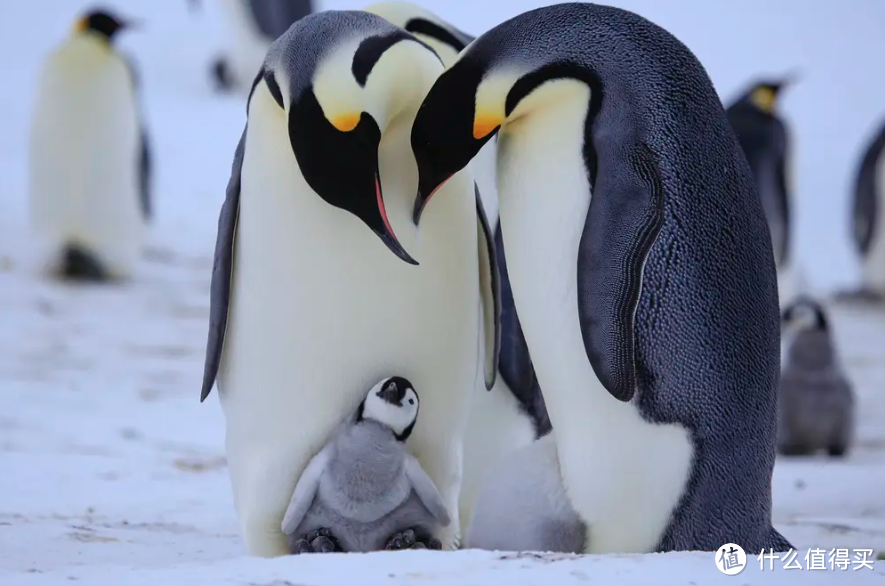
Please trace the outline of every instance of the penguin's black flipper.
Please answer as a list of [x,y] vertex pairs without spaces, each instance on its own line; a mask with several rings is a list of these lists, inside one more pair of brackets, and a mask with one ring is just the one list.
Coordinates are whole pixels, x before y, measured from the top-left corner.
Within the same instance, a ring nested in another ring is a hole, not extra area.
[[235,240],[240,198],[241,174],[245,147],[246,131],[245,128],[236,149],[225,199],[220,212],[210,290],[210,319],[201,396],[201,402],[207,398],[215,382],[221,359],[227,322],[233,273],[233,264]]
[[856,250],[863,258],[868,255],[877,229],[882,229],[875,225],[877,219],[878,205],[878,198],[883,194],[877,194],[877,174],[878,164],[885,148],[885,125],[884,123],[865,152],[858,170],[853,203],[853,238]]
[[[152,159],[149,139],[144,119],[140,120],[139,139],[138,168],[138,179],[140,202],[143,216],[146,221],[150,220],[152,216],[151,179],[152,173]],[[121,54],[124,63],[129,73],[135,98],[138,102],[140,95],[140,75],[134,61],[131,57]]]
[[497,377],[499,356],[501,348],[501,290],[500,273],[495,251],[495,245],[478,187],[475,182],[475,189],[479,258],[481,296],[483,309],[485,345],[484,376],[487,390],[491,390]]
[[597,145],[596,151],[597,161],[593,193],[579,247],[577,280],[579,318],[586,354],[599,381],[617,400],[628,401],[632,399],[636,386],[635,313],[640,297],[644,264],[663,224],[664,218],[664,190],[655,154],[645,142],[630,141],[629,134],[609,126],[611,117],[599,116],[595,122],[594,134],[626,138],[613,144]]
[[517,313],[508,274],[500,221],[495,232],[495,244],[501,283],[501,349],[499,359],[499,374],[521,405],[524,411],[532,417],[538,438],[545,435],[552,429],[540,386],[533,365]]
[[776,193],[776,202],[781,219],[781,223],[784,227],[784,233],[776,242],[779,248],[774,250],[779,265],[786,264],[791,253],[789,246],[789,237],[791,222],[791,213],[789,201],[789,188],[787,175],[788,143],[786,132],[782,124],[778,124],[778,140],[781,147],[777,149],[775,166],[777,186]]

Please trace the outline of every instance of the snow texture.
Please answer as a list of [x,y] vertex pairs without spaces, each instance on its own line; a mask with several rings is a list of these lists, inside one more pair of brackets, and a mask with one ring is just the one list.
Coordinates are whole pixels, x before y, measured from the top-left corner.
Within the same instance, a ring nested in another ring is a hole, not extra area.
[[[208,317],[208,289],[217,218],[235,146],[246,118],[243,97],[214,95],[205,69],[224,40],[218,5],[205,1],[202,13],[189,13],[185,0],[107,2],[123,14],[143,19],[144,29],[120,37],[121,44],[139,63],[156,165],[156,223],[136,279],[124,285],[104,287],[63,285],[36,278],[28,261],[26,176],[27,128],[40,62],[67,31],[83,4],[69,0],[5,1],[0,9],[0,68],[4,81],[0,99],[0,582],[5,586],[75,583],[178,586],[200,582],[268,586],[303,584],[575,584],[595,581],[602,584],[885,584],[885,568],[838,571],[760,569],[753,551],[739,579],[716,571],[713,552],[620,556],[571,556],[477,552],[410,552],[292,557],[267,561],[244,557],[225,466],[223,418],[215,395],[202,405],[198,400]],[[731,99],[753,75],[799,70],[803,81],[784,96],[784,108],[796,136],[798,250],[819,292],[850,283],[858,276],[848,242],[848,197],[857,157],[880,115],[885,115],[878,58],[885,52],[885,5],[869,2],[807,4],[799,0],[747,0],[736,2],[625,0],[616,4],[638,12],[671,30],[699,55],[724,99]],[[885,548],[885,315],[883,311],[833,308],[832,320],[847,369],[858,387],[858,441],[846,461],[779,458],[773,479],[775,524],[798,548]],[[464,30],[476,33],[540,3],[520,0],[481,3],[465,0],[433,0],[423,4]],[[362,8],[363,2],[322,2],[321,8]]]

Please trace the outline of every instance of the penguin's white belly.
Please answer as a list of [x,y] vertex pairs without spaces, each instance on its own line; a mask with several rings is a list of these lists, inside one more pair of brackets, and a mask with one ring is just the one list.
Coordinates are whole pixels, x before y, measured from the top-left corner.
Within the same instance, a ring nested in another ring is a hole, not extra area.
[[113,276],[128,276],[141,253],[146,228],[138,191],[138,152],[140,137],[139,118],[131,81],[123,61],[96,40],[87,38],[73,40],[50,56],[42,75],[36,107],[33,113],[30,140],[30,210],[39,261],[44,270],[50,270],[64,245],[74,244],[87,248],[97,255]]
[[472,512],[488,473],[501,459],[511,453],[532,443],[535,439],[535,429],[531,417],[521,409],[520,405],[499,373],[496,382],[491,391],[486,390],[482,371],[480,375],[473,400],[464,440],[464,462],[463,483],[459,502],[462,532],[472,517]]
[[[440,194],[426,212],[419,240],[399,199],[414,198],[416,179],[408,190],[398,183],[388,157],[382,156],[381,171],[388,216],[403,246],[422,264],[416,267],[399,260],[358,218],[325,202],[309,188],[299,172],[283,125],[270,123],[255,113],[250,119],[246,142],[229,321],[219,379],[220,400],[227,420],[227,445],[235,499],[242,515],[262,515],[279,525],[298,478],[308,460],[322,447],[336,423],[352,415],[368,388],[385,376],[401,375],[413,382],[421,401],[420,415],[408,446],[437,485],[457,525],[457,492],[460,485],[462,436],[479,366],[479,288],[475,204],[468,174],[449,180],[460,193]],[[253,535],[246,529],[247,544],[254,553],[283,554]],[[263,89],[253,96],[253,112],[257,100],[270,100]]]
[[688,432],[678,425],[655,425],[643,419],[635,404],[619,402],[598,382],[585,351],[577,308],[577,254],[591,196],[582,154],[584,119],[589,98],[587,86],[575,81],[552,82],[566,99],[548,108],[542,108],[505,128],[498,142],[500,214],[514,299],[555,433],[564,485],[574,508],[588,527],[588,553],[653,551],[688,483],[693,451]]

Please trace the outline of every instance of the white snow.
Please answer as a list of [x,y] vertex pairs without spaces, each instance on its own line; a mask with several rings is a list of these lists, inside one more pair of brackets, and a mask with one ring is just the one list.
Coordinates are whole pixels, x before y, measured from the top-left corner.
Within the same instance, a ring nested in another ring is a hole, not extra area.
[[[120,40],[139,62],[156,163],[156,223],[136,281],[119,287],[77,287],[42,281],[30,273],[26,217],[26,161],[27,127],[38,68],[44,55],[65,33],[82,5],[69,0],[9,1],[0,10],[0,259],[0,582],[3,586],[60,584],[189,584],[202,580],[230,584],[282,585],[289,584],[567,584],[585,582],[640,584],[737,584],[738,580],[715,571],[713,553],[582,557],[481,552],[415,552],[293,557],[267,561],[244,557],[224,462],[223,419],[214,394],[202,405],[198,400],[208,315],[208,288],[217,217],[245,114],[242,98],[217,96],[210,91],[205,65],[222,41],[217,7],[206,1],[203,14],[189,14],[185,0],[107,2],[124,13],[144,20],[144,29]],[[806,3],[795,0],[748,0],[730,3],[618,1],[665,26],[694,49],[728,99],[754,74],[799,68],[804,79],[784,99],[798,141],[799,247],[815,286],[822,290],[851,282],[856,275],[846,238],[848,193],[857,154],[876,117],[885,113],[876,59],[883,54],[885,7],[877,3]],[[779,459],[773,482],[776,526],[799,548],[885,548],[885,312],[834,309],[833,320],[848,370],[856,382],[860,401],[858,443],[847,461]],[[740,584],[882,584],[885,568],[839,571],[760,570],[753,551]],[[423,3],[460,27],[474,33],[539,3],[520,0],[485,4],[464,0],[436,0]],[[325,8],[361,8],[363,2],[323,2]]]

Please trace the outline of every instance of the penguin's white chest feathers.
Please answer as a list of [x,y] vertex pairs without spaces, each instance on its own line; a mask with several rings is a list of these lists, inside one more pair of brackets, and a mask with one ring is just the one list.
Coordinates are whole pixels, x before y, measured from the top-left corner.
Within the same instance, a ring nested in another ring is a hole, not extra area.
[[402,245],[422,264],[413,267],[398,259],[363,222],[349,212],[330,205],[310,189],[299,170],[288,139],[285,115],[260,84],[253,97],[246,140],[229,322],[219,380],[222,401],[229,423],[247,428],[271,442],[283,444],[287,436],[316,449],[333,424],[354,410],[368,388],[382,377],[397,374],[409,378],[420,392],[422,417],[410,444],[420,446],[429,430],[448,430],[437,441],[452,441],[464,424],[478,366],[479,292],[475,202],[469,173],[454,177],[428,207],[418,235],[409,215],[417,185],[417,172],[408,145],[408,128],[389,129],[381,144],[380,173],[389,220]]
[[622,403],[613,398],[597,379],[585,351],[578,315],[577,278],[578,251],[591,198],[586,166],[583,159],[584,122],[590,98],[589,89],[580,82],[564,79],[539,90],[559,99],[553,105],[543,106],[505,127],[499,139],[498,185],[500,214],[514,299],[555,433],[565,488],[576,511],[588,526],[588,552],[641,552],[653,550],[682,494],[690,473],[692,449],[687,431],[677,426],[652,424],[643,419],[634,403]]
[[73,38],[49,56],[42,73],[36,105],[32,115],[30,142],[30,177],[31,219],[45,254],[52,254],[64,243],[75,243],[89,247],[100,253],[111,271],[126,271],[138,256],[145,225],[138,192],[138,152],[140,136],[138,109],[131,77],[123,60],[103,41],[87,36]]

